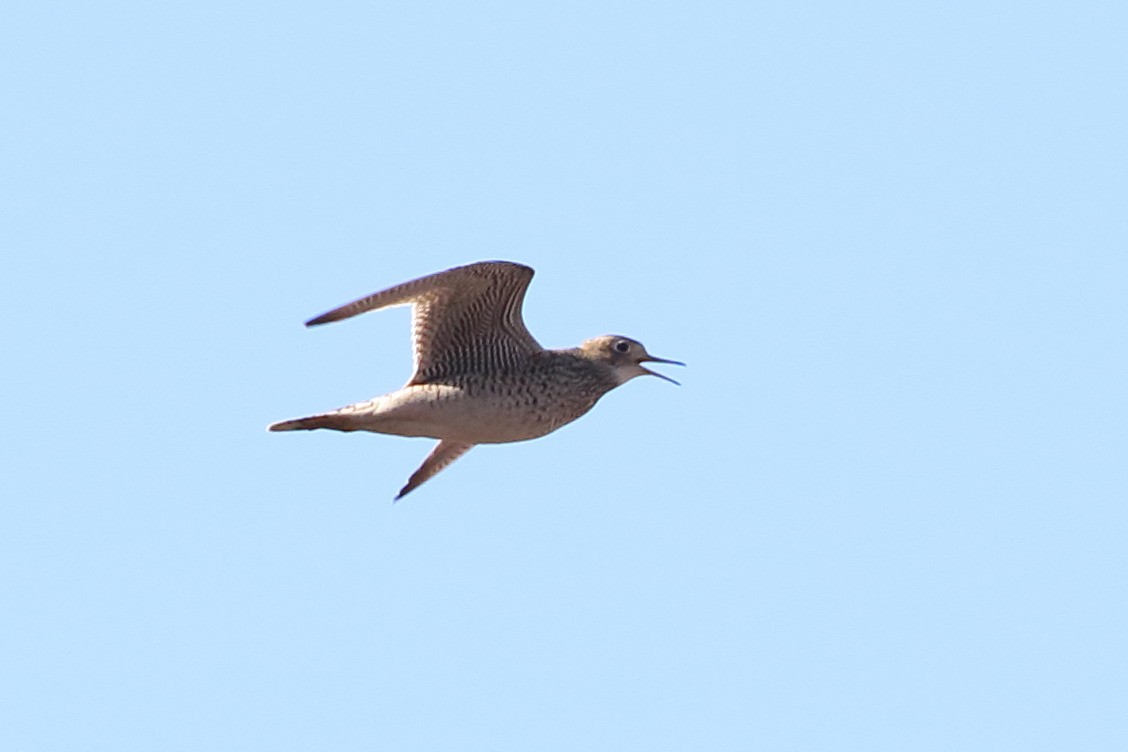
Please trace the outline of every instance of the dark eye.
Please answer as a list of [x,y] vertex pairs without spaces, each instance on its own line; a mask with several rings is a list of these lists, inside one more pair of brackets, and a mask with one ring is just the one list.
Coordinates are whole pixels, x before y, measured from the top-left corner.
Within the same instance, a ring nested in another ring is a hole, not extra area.
[[626,353],[630,348],[630,344],[626,341],[621,340],[615,343],[614,348],[617,352],[622,353]]

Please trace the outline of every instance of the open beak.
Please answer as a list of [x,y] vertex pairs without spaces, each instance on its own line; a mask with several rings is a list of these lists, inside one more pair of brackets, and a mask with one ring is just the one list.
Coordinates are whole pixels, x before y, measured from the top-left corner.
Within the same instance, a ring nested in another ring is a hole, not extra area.
[[[660,358],[651,356],[648,356],[640,362],[649,362],[662,363],[681,366],[685,367],[685,363],[678,361]],[[676,385],[681,385],[677,381],[665,375],[649,369],[643,368],[646,373],[667,381]]]

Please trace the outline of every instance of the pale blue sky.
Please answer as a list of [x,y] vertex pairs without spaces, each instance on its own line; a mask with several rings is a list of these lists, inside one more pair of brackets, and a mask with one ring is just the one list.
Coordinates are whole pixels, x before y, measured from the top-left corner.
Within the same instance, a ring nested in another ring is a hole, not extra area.
[[[7,9],[0,33],[0,313],[6,323],[0,521],[0,748],[15,750],[1119,750],[1128,748],[1128,353],[1128,99],[1128,11],[1122,2],[1001,3],[139,3],[21,3]],[[525,311],[530,330],[548,347],[616,331],[687,363],[681,387],[639,379],[608,395],[588,417],[538,442],[476,449],[397,505],[390,500],[429,449],[429,442],[368,435],[266,433],[267,423],[367,398],[398,387],[409,373],[408,312],[398,309],[308,331],[304,319],[359,295],[453,265],[498,257],[537,268]]]

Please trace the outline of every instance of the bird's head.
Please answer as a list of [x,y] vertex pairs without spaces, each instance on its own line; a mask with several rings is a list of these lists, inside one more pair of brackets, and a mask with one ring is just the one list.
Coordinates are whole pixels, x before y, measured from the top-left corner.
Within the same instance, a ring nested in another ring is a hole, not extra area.
[[650,356],[642,344],[635,340],[619,335],[605,335],[584,341],[580,347],[581,354],[590,359],[604,364],[610,368],[619,385],[637,376],[652,375],[678,385],[674,379],[646,368],[640,363],[649,362],[663,363],[684,366],[682,362]]

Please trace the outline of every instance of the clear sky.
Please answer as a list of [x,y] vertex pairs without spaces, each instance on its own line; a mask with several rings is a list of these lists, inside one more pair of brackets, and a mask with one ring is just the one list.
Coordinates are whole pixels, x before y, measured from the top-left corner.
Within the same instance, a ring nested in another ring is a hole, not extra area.
[[[1121,2],[636,2],[123,3],[15,3],[0,28],[0,300],[4,347],[0,493],[0,745],[4,750],[1120,750],[1128,748],[1128,102],[1128,6]],[[613,392],[580,421],[540,441],[477,448],[397,505],[391,499],[430,448],[430,441],[334,432],[267,434],[267,424],[395,390],[411,371],[407,311],[399,308],[308,331],[304,319],[365,293],[458,264],[500,257],[536,267],[525,318],[539,341],[555,348],[614,331],[690,367],[665,369],[685,385],[640,378]]]

